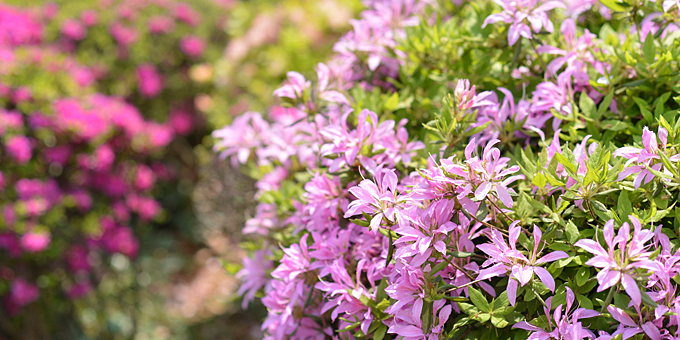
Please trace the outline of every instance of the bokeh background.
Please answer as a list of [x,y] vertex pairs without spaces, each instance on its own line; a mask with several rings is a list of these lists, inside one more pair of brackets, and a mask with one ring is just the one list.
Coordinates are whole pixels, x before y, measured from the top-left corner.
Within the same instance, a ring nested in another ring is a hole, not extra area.
[[254,181],[214,156],[210,132],[249,110],[263,111],[272,106],[272,93],[291,69],[310,76],[316,63],[328,59],[333,45],[362,7],[358,0],[184,0],[65,0],[61,1],[1,0],[0,13],[0,339],[261,339],[259,326],[265,310],[254,304],[244,311],[236,294],[238,283],[234,276],[242,255],[238,245],[245,220],[254,214]]

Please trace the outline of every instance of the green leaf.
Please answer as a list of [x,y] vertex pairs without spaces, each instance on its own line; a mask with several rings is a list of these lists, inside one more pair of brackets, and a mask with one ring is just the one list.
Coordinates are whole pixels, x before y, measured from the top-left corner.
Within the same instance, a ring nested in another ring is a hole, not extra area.
[[478,313],[480,314],[472,315],[470,318],[481,323],[483,323],[489,320],[491,316],[489,313]]
[[399,96],[397,92],[394,92],[387,100],[383,106],[384,109],[388,111],[392,111],[397,108],[397,107],[399,103]]
[[389,298],[385,290],[388,286],[388,282],[386,278],[384,277],[383,277],[380,282],[380,283],[377,288],[376,297],[376,301],[380,301],[381,302]]
[[607,94],[603,100],[599,105],[600,105],[595,116],[592,118],[599,119],[608,110],[611,103],[613,99],[614,94],[613,90]]
[[351,222],[362,227],[367,227],[371,224],[368,221],[360,219],[350,219],[350,223]]
[[546,186],[547,184],[547,178],[541,173],[539,173],[533,178],[532,183],[535,185],[542,188]]
[[373,340],[380,340],[384,339],[384,337],[387,331],[387,326],[383,324],[373,333]]
[[580,294],[579,293],[576,297],[576,299],[579,303],[581,307],[588,309],[592,309],[593,308],[593,304],[590,298]]
[[467,314],[469,315],[473,315],[478,313],[479,311],[474,305],[467,303],[462,302],[458,302],[458,305],[461,310],[462,311]]
[[584,285],[586,282],[590,277],[590,268],[586,267],[581,267],[578,271],[576,275],[576,282],[579,287]]
[[619,120],[606,120],[601,123],[601,127],[603,130],[616,131],[620,131],[628,128],[629,126],[627,123]]
[[448,253],[457,258],[466,258],[470,257],[474,255],[474,253],[459,251],[449,251]]
[[491,322],[495,327],[500,328],[505,328],[507,325],[508,327],[509,322],[504,318],[496,316],[491,316]]
[[646,167],[646,170],[648,170],[654,175],[662,178],[671,179],[674,177],[672,176],[667,174],[653,169],[652,167]]
[[567,237],[567,240],[572,244],[576,243],[579,239],[580,238],[580,234],[578,229],[572,221],[570,221],[572,220],[568,221],[565,227],[565,233]]
[[471,302],[480,310],[487,313],[491,311],[490,307],[488,302],[482,293],[478,290],[472,287],[468,287],[468,290],[470,297]]
[[592,205],[594,209],[604,212],[606,212],[608,211],[606,207],[602,202],[595,200],[589,200],[590,204]]
[[494,311],[501,308],[502,307],[509,306],[510,304],[507,294],[507,291],[503,291],[498,297],[494,299],[493,304],[493,309]]
[[651,298],[646,292],[642,291],[641,290],[641,294],[642,300],[644,303],[653,307],[657,307],[658,306],[656,302],[653,300]]
[[582,112],[588,117],[593,117],[596,111],[595,108],[595,104],[593,100],[584,92],[580,95],[579,106]]
[[632,212],[632,207],[630,199],[629,199],[627,191],[623,190],[619,196],[619,199],[617,207],[617,212],[620,218],[623,219],[630,215]]
[[645,61],[648,63],[646,64],[651,64],[655,61],[656,51],[656,46],[654,38],[651,32],[649,32],[647,36],[643,45],[643,49]]
[[575,180],[580,180],[577,174],[577,171],[575,166],[571,163],[567,157],[559,153],[556,153],[555,156],[559,163],[561,163],[567,171],[571,177]]
[[389,266],[389,265],[392,260],[395,248],[394,246],[392,234],[390,232],[389,237],[389,245],[388,252],[386,260],[386,267]]
[[615,0],[600,0],[600,1],[602,4],[616,12],[621,12],[626,11],[626,8],[622,6],[622,4]]

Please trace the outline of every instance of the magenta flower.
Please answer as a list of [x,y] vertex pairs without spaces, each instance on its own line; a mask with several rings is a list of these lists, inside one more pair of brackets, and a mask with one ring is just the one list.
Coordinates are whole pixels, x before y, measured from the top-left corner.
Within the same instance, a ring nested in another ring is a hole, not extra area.
[[680,0],[663,0],[662,5],[664,12],[668,12],[671,8],[675,6],[676,8],[676,10],[680,11]]
[[612,338],[620,334],[623,340],[627,339],[639,333],[645,333],[651,340],[661,340],[661,333],[658,327],[654,323],[649,321],[645,322],[640,325],[634,321],[628,313],[621,309],[610,305],[607,308],[611,315],[619,324],[616,331],[612,334]]
[[[337,85],[331,82],[331,71],[327,65],[319,63],[316,68],[318,83],[313,94],[317,96],[318,98],[329,102],[346,104],[350,105],[344,94],[332,89]],[[287,83],[273,92],[276,97],[284,97],[292,99],[302,100],[305,91],[311,87],[311,81],[306,80],[302,75],[296,72],[287,72]],[[302,103],[306,105],[309,110],[314,108],[314,102]]]
[[34,232],[30,231],[22,236],[20,242],[23,249],[31,253],[35,253],[40,252],[46,249],[50,243],[51,239],[49,232]]
[[[556,1],[526,0],[493,0],[504,9],[501,13],[493,14],[486,18],[482,28],[489,24],[500,22],[511,24],[508,31],[508,41],[511,46],[517,42],[520,36],[522,36],[528,39],[532,39],[531,29],[532,27],[535,33],[539,33],[543,27],[548,32],[553,32],[554,27],[548,16],[547,12],[555,8],[565,8],[564,2]],[[530,28],[525,19],[532,26]]]
[[37,286],[29,283],[23,278],[19,277],[13,281],[10,290],[10,300],[15,306],[20,308],[33,302],[37,300],[40,294]]
[[184,110],[171,110],[168,120],[173,129],[176,134],[181,135],[187,135],[193,130],[194,126],[193,118],[191,113]]
[[7,153],[18,163],[23,165],[27,163],[31,159],[32,155],[32,151],[31,142],[29,138],[25,136],[21,135],[17,135],[9,138],[6,145]]
[[[573,111],[571,104],[574,92],[573,90],[571,73],[563,72],[557,78],[557,83],[550,81],[546,81],[541,83],[536,86],[536,90],[532,94],[532,103],[531,110],[535,112],[544,112],[545,115],[552,116],[551,109],[554,109],[562,115],[571,115]],[[559,127],[560,119],[554,118],[553,127],[555,130]]]
[[[637,269],[646,269],[652,271],[662,271],[662,266],[649,259],[650,252],[646,251],[645,243],[655,236],[651,230],[642,230],[642,226],[639,220],[633,215],[629,216],[634,226],[634,232],[631,240],[629,241],[630,226],[627,222],[622,225],[617,236],[614,236],[614,220],[609,220],[605,225],[603,230],[606,243],[610,251],[605,250],[596,240],[584,239],[578,241],[575,245],[596,256],[588,260],[585,264],[603,269],[597,275],[599,286],[597,291],[600,292],[617,284],[621,283],[635,306],[640,306],[642,300],[640,290],[635,279]],[[618,251],[614,249],[618,246]]]
[[[631,175],[637,174],[634,180],[635,189],[639,189],[640,185],[649,183],[655,176],[648,168],[650,168],[656,171],[664,172],[670,175],[669,171],[663,168],[660,155],[661,152],[666,152],[668,131],[660,126],[658,132],[658,137],[662,147],[660,150],[656,134],[652,132],[646,127],[644,127],[642,136],[643,148],[629,147],[622,147],[613,152],[612,156],[619,156],[628,159],[624,166],[624,170],[619,173],[618,180],[622,180]],[[680,155],[672,155],[669,159],[674,162],[680,160]]]
[[71,299],[75,299],[80,298],[86,295],[91,291],[93,287],[92,286],[89,282],[84,282],[82,283],[78,283],[72,286],[68,289],[66,293],[69,298]]
[[150,64],[142,64],[137,69],[137,74],[139,85],[139,89],[141,94],[146,97],[152,98],[158,95],[162,91],[163,87],[163,81],[161,76],[156,69],[154,65]]
[[169,33],[173,31],[175,27],[175,23],[174,19],[166,16],[155,16],[148,19],[147,25],[150,33],[155,34]]
[[525,256],[523,253],[516,249],[517,240],[521,232],[518,220],[511,224],[509,231],[509,246],[503,239],[500,233],[495,230],[491,230],[491,237],[492,243],[478,245],[477,248],[487,254],[490,258],[484,262],[483,266],[488,267],[480,272],[476,280],[482,280],[505,274],[510,273],[510,279],[507,286],[508,298],[511,304],[515,305],[517,288],[519,282],[523,286],[530,282],[535,273],[539,278],[553,293],[555,289],[555,283],[553,277],[544,267],[537,266],[543,264],[570,257],[565,251],[555,251],[540,258],[538,256],[544,248],[538,249],[542,239],[542,234],[541,229],[534,225],[534,248],[529,257]]
[[350,203],[347,210],[344,215],[346,218],[364,213],[371,214],[370,229],[374,230],[378,229],[384,218],[391,222],[396,223],[395,216],[398,212],[397,204],[398,200],[397,183],[398,179],[395,171],[391,169],[383,169],[381,164],[376,170],[374,174],[374,180],[363,180],[356,186],[349,189],[349,192],[358,198]]
[[450,171],[456,175],[460,175],[470,182],[471,189],[475,187],[474,192],[474,196],[477,201],[482,201],[487,198],[497,199],[491,194],[495,192],[498,199],[508,208],[512,208],[513,204],[512,198],[510,194],[513,190],[506,187],[517,180],[524,178],[524,175],[507,176],[519,171],[521,169],[517,165],[507,168],[507,164],[510,159],[506,157],[500,157],[500,150],[492,146],[500,142],[499,140],[491,140],[485,147],[481,159],[478,155],[473,157],[473,150],[475,150],[477,145],[474,137],[465,149],[466,163],[469,170],[459,167]]
[[292,71],[287,73],[287,83],[280,88],[276,89],[273,93],[274,96],[281,97],[285,97],[293,99],[302,99],[304,91],[311,86],[311,81],[306,80],[303,75],[297,72]]
[[420,267],[413,267],[399,262],[396,266],[400,275],[395,281],[395,282],[388,286],[385,291],[390,297],[396,301],[395,303],[386,309],[386,313],[394,314],[406,307],[415,304],[416,301],[424,298],[425,291],[424,291],[426,283],[424,273]]
[[75,273],[89,271],[90,267],[90,264],[88,260],[88,252],[84,246],[78,245],[72,245],[66,253],[66,258],[68,266],[71,271]]
[[411,217],[412,222],[402,224],[394,231],[401,236],[395,243],[397,245],[408,244],[398,249],[396,256],[399,258],[417,256],[410,264],[413,266],[418,266],[423,263],[431,256],[433,249],[444,255],[447,255],[446,239],[450,232],[456,228],[456,225],[450,221],[453,215],[455,201],[445,199],[433,203],[428,208],[423,210],[415,217]]
[[267,250],[260,250],[255,253],[252,258],[246,257],[243,258],[243,267],[236,275],[237,279],[241,280],[241,285],[237,293],[238,294],[243,296],[242,308],[246,308],[250,301],[254,299],[258,291],[267,285],[271,278],[268,272],[272,269],[272,261],[266,258],[269,253]]
[[89,9],[82,12],[81,13],[80,18],[82,22],[86,27],[90,27],[95,25],[98,21],[98,15],[96,11],[94,10]]
[[468,79],[460,79],[457,83],[454,93],[456,104],[459,110],[464,111],[468,110],[472,108],[487,105],[493,104],[493,102],[484,99],[492,95],[492,92],[486,91],[476,95],[476,86],[474,85],[471,87]]
[[145,165],[138,165],[135,175],[135,185],[139,190],[144,191],[152,188],[154,184],[156,179],[152,169]]
[[77,41],[81,40],[86,36],[87,30],[84,25],[80,22],[76,20],[71,19],[67,19],[62,23],[61,30],[62,34],[68,38]]
[[452,311],[452,305],[446,305],[445,300],[438,300],[434,302],[433,311],[434,314],[433,323],[429,332],[425,333],[421,317],[423,306],[423,300],[420,299],[415,302],[411,308],[403,310],[396,314],[393,324],[389,328],[387,332],[397,334],[398,339],[409,340],[437,340],[443,335],[445,323],[448,321]]
[[250,156],[253,149],[257,148],[262,146],[268,134],[269,125],[258,112],[247,112],[235,118],[231,125],[213,132],[212,136],[217,140],[214,147],[215,151],[221,151],[220,156],[222,159],[234,155],[232,159],[232,165],[237,167],[237,164],[245,164]]
[[[600,66],[592,52],[594,45],[594,41],[598,38],[586,29],[580,37],[577,37],[576,24],[573,19],[566,19],[561,25],[561,30],[564,41],[564,48],[560,48],[546,45],[539,46],[537,50],[540,53],[559,55],[549,63],[545,72],[549,76],[555,75],[563,65],[567,64],[566,72],[572,75],[577,81],[577,83],[587,85],[589,78],[587,73],[588,69],[588,65]],[[598,70],[604,71],[603,67],[598,67]]]
[[533,332],[526,340],[542,340],[555,339],[559,340],[564,339],[581,340],[585,338],[593,339],[595,336],[591,331],[583,327],[582,323],[577,321],[580,319],[595,317],[600,315],[598,311],[582,308],[577,308],[571,311],[575,299],[575,295],[569,287],[566,287],[566,307],[563,312],[562,305],[558,305],[552,314],[550,313],[552,304],[553,297],[546,299],[546,306],[544,306],[544,311],[548,323],[549,331],[524,321],[518,323],[512,326],[512,328],[519,328]]
[[114,23],[109,29],[111,34],[117,42],[122,47],[127,47],[138,40],[139,34],[135,27],[131,27],[125,26],[119,23]]
[[181,39],[180,44],[181,49],[187,56],[192,57],[198,57],[203,54],[206,47],[206,43],[200,37],[189,35]]

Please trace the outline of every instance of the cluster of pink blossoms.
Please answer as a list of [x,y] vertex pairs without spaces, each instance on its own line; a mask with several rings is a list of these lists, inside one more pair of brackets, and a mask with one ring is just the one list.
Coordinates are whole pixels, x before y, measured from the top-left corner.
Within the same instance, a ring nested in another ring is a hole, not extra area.
[[[239,275],[245,307],[260,293],[268,314],[262,327],[267,339],[320,339],[391,338],[412,340],[461,339],[476,328],[497,332],[504,327],[530,339],[627,339],[636,336],[655,340],[679,338],[678,251],[676,236],[640,207],[627,210],[629,192],[657,180],[642,201],[676,187],[678,158],[666,127],[659,126],[657,134],[643,126],[640,147],[621,147],[610,153],[589,134],[570,147],[559,142],[564,121],[582,123],[576,114],[604,100],[595,85],[609,82],[610,66],[597,57],[615,52],[588,30],[577,31],[579,16],[597,7],[605,18],[611,11],[593,1],[496,1],[502,12],[487,17],[484,25],[506,23],[509,45],[521,44],[520,37],[536,43],[532,69],[523,66],[511,73],[524,86],[534,83],[530,97],[516,100],[509,88],[496,88],[505,97],[500,101],[496,92],[479,92],[464,78],[451,87],[456,112],[477,119],[471,128],[484,127],[451,156],[443,156],[447,146],[425,153],[426,144],[408,137],[407,122],[384,119],[371,110],[353,111],[354,100],[343,92],[354,85],[373,90],[377,75],[395,77],[404,58],[398,51],[388,57],[385,50],[395,47],[404,27],[418,23],[424,3],[397,1],[367,1],[368,9],[336,46],[339,56],[327,65],[319,64],[316,84],[291,71],[285,84],[273,93],[292,105],[273,108],[267,118],[253,111],[236,118],[233,124],[215,132],[216,150],[235,165],[251,165],[263,174],[257,183],[259,204],[255,216],[246,223],[245,233],[256,234],[259,248],[245,261]],[[542,149],[536,171],[530,177],[506,148],[516,139]],[[551,12],[560,8],[570,17],[561,22],[556,47],[538,40],[537,35],[554,32]],[[615,191],[622,207],[610,210],[597,198]],[[640,30],[660,30],[651,19]],[[601,109],[619,113],[615,100]],[[583,306],[595,302],[601,306],[600,312]],[[664,11],[678,5],[664,0]],[[538,58],[549,59],[541,69]],[[566,270],[578,276],[565,279]],[[550,143],[544,136],[555,133]]]
[[[147,118],[125,98],[98,93],[98,83],[113,71],[102,65],[84,65],[77,62],[80,43],[89,37],[90,31],[105,26],[115,41],[119,61],[126,64],[129,48],[137,42],[139,13],[147,8],[156,7],[163,13],[148,20],[148,31],[155,35],[171,34],[177,26],[196,27],[202,18],[189,4],[173,1],[102,1],[103,8],[83,10],[78,17],[61,18],[59,8],[53,4],[27,11],[0,4],[0,153],[3,163],[0,173],[0,269],[0,282],[7,281],[10,288],[3,303],[12,316],[19,313],[22,307],[36,300],[42,294],[35,283],[37,275],[29,270],[32,259],[50,256],[49,272],[58,267],[66,268],[62,286],[68,298],[84,297],[97,283],[92,263],[96,253],[111,254],[119,253],[134,258],[138,253],[140,244],[133,228],[138,223],[149,223],[160,215],[162,208],[156,197],[156,184],[173,179],[177,175],[160,158],[176,136],[192,133],[196,116],[181,103],[174,103],[166,121],[161,123]],[[165,77],[157,65],[145,63],[135,66],[137,78],[133,84],[145,99],[157,98],[165,88]],[[186,35],[177,41],[176,50],[188,59],[199,60],[207,44],[198,36]],[[17,86],[16,78],[28,75],[29,81],[36,74],[53,82]],[[60,36],[53,41],[46,41],[46,25],[58,25]],[[104,15],[104,11],[114,11],[115,15]]]

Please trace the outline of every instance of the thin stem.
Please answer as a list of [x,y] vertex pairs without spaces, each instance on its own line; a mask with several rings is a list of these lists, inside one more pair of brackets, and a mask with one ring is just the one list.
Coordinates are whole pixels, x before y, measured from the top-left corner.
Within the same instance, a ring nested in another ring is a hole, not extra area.
[[486,200],[494,206],[494,208],[495,208],[509,220],[507,221],[512,221],[514,220],[510,218],[496,203],[489,199],[489,197],[486,197]]
[[545,302],[540,295],[534,288],[534,287],[530,285],[530,288],[537,298],[542,304],[542,305],[547,307],[546,303]]
[[612,286],[607,296],[601,309],[601,313],[604,313],[613,298],[613,297],[615,286]]
[[480,220],[475,216],[468,212],[464,209],[460,210],[467,216],[471,217],[471,218],[485,226],[498,231],[502,233],[503,235],[508,236],[509,236],[508,232],[506,230],[502,229],[499,228],[486,222]]
[[484,280],[475,280],[460,286],[454,286],[454,287],[447,290],[447,292],[451,292],[459,289],[464,288],[466,287],[477,283],[482,281]]
[[594,222],[597,226],[597,217],[594,212],[591,203],[590,205],[590,201],[586,199],[585,201],[588,207],[588,209],[594,220]]
[[449,259],[445,257],[444,258],[445,260],[454,267],[464,273],[470,280],[474,280],[474,278],[457,264]]

